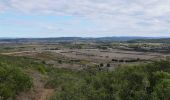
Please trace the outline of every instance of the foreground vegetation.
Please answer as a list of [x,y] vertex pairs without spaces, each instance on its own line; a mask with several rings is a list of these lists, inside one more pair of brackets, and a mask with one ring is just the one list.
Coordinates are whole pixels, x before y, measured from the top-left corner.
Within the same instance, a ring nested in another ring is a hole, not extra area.
[[50,85],[52,88],[56,88],[57,92],[56,93],[52,98],[51,96],[51,100],[170,100],[170,62],[166,61],[159,61],[161,62],[157,62],[144,65],[123,66],[115,69],[115,71],[111,72],[107,72],[79,71],[73,71],[61,69],[53,69],[53,70],[50,74],[51,78],[47,84],[48,88]]
[[48,75],[47,82],[45,86],[47,88],[51,88],[56,90],[55,94],[49,100],[170,100],[170,61],[162,61],[156,62],[140,65],[129,65],[116,67],[114,71],[100,71],[95,69],[89,69],[78,71],[77,70],[61,69],[50,67],[43,67],[44,65],[36,60],[23,57],[0,56],[0,100],[6,100],[15,96],[20,93],[25,91],[29,91],[33,86],[32,79],[30,75],[26,71],[26,69],[31,69],[39,71],[40,73]]
[[0,64],[0,100],[3,99],[1,100],[5,100],[16,95],[16,94],[20,92],[29,90],[32,86],[32,81],[30,77],[24,73],[19,69],[5,64]]
[[29,91],[33,86],[33,84],[31,76],[27,73],[26,74],[26,70],[31,68],[36,70],[42,72],[41,66],[42,65],[38,63],[33,61],[34,60],[22,57],[18,57],[4,56],[0,55],[0,100],[6,100],[10,98],[12,99],[18,94],[25,91]]

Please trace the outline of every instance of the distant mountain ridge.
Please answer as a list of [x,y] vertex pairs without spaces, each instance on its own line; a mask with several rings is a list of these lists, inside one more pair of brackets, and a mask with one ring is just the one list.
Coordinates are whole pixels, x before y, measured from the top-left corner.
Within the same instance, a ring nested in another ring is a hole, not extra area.
[[138,39],[126,41],[129,43],[166,43],[170,44],[170,38],[162,38],[158,39]]
[[57,38],[53,37],[55,38],[0,38],[0,41],[17,41],[32,40],[57,40],[55,41],[59,40],[63,40],[67,41],[72,40],[94,40],[109,41],[125,41],[137,39],[145,39],[150,37],[101,37],[97,38],[85,37],[55,37]]
[[56,38],[0,38],[0,42],[3,43],[1,42],[13,43],[17,43],[32,42],[43,42],[41,43],[46,42],[67,42],[80,41],[84,41],[84,42],[88,41],[91,42],[89,41],[96,42],[115,42],[113,41],[117,42],[115,41],[120,42],[126,42],[133,43],[138,42],[136,43],[143,42],[154,42],[152,43],[158,42],[162,42],[160,43],[164,42],[162,43],[166,42],[170,43],[170,38],[163,39],[159,38],[151,37],[101,37],[97,38],[85,37],[58,37]]

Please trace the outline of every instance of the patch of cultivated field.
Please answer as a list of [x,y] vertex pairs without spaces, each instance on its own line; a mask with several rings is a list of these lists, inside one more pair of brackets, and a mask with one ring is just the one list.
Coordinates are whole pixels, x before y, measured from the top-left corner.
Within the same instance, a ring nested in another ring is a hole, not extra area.
[[108,50],[91,49],[77,49],[73,50],[67,49],[62,49],[64,50],[60,50],[50,51],[53,52],[58,53],[63,55],[67,57],[79,59],[87,59],[104,60],[109,60],[114,58],[119,59],[138,59],[138,58],[142,60],[161,59],[162,57],[162,60],[165,56],[169,56],[167,54],[165,55],[166,54],[157,53],[147,52],[143,52],[129,51],[116,49]]

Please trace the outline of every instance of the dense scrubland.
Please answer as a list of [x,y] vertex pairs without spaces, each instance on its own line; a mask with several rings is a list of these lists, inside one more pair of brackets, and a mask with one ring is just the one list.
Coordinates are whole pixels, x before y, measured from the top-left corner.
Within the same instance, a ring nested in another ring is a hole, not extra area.
[[59,70],[57,69],[53,70],[50,74],[50,79],[47,84],[47,85],[51,86],[57,90],[56,94],[50,99],[53,100],[169,100],[170,98],[170,62],[166,61],[159,61],[161,62],[156,62],[143,65],[122,66],[117,68],[113,71],[112,72],[108,72],[102,71],[103,72],[85,71],[80,72],[75,71],[63,70],[64,69]]
[[11,99],[12,99],[17,95],[22,92],[24,92],[29,91],[32,87],[33,89],[33,83],[32,78],[27,71],[30,69],[36,70],[41,73],[45,72],[44,71],[44,68],[42,64],[38,62],[36,62],[32,59],[27,58],[23,57],[19,57],[5,56],[1,55],[0,58],[0,100],[6,100],[10,98]]
[[55,90],[53,94],[50,98],[50,100],[170,100],[170,61],[159,61],[150,63],[130,65],[119,66],[112,71],[104,71],[96,70],[95,68],[91,68],[83,70],[77,71],[79,70],[62,69],[51,67],[53,66],[43,64],[42,61],[37,60],[24,57],[0,56],[0,100],[16,99],[14,97],[22,92],[29,91],[34,88],[32,80],[33,77],[28,73],[28,69],[34,70],[49,77],[46,79],[45,88],[50,88]]

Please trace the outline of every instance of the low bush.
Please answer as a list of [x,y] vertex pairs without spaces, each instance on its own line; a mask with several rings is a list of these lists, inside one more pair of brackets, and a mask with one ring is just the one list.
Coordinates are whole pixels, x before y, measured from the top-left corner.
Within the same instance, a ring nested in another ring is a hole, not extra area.
[[48,85],[50,85],[57,89],[57,91],[55,95],[51,97],[51,100],[170,100],[170,62],[166,61],[159,61],[161,62],[156,62],[149,64],[142,65],[124,66],[115,69],[115,71],[111,72],[103,72],[105,71],[94,72],[93,74],[88,71],[73,71],[61,69],[57,69],[53,70],[53,74],[50,74],[51,78],[48,83]]
[[29,76],[24,73],[18,68],[11,66],[6,65],[8,64],[0,64],[0,99],[5,100],[6,100],[11,97],[13,97],[17,94],[23,91],[25,91],[29,90],[32,86],[32,80]]

